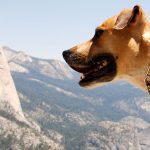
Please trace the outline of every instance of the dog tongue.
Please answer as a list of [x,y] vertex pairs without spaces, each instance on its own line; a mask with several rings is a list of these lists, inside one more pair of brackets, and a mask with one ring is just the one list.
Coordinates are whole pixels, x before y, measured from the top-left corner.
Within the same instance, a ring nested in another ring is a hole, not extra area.
[[83,66],[85,67],[81,66],[70,66],[71,68],[80,73],[85,73],[89,72],[89,70],[93,67],[89,66]]
[[105,57],[105,55],[100,57],[99,57],[93,61],[94,60],[87,62],[89,63],[79,64],[70,64],[72,65],[69,64],[71,68],[80,73],[84,73],[85,74],[90,72],[94,72],[92,71],[97,70],[95,71],[99,70],[104,67],[107,66],[108,62]]
[[84,73],[84,74],[95,71],[99,70],[105,66],[107,65],[107,61],[103,61],[105,60],[101,61],[100,61],[96,63],[94,63],[90,65],[77,65],[79,66],[75,65],[71,65],[70,67],[76,71],[80,73]]

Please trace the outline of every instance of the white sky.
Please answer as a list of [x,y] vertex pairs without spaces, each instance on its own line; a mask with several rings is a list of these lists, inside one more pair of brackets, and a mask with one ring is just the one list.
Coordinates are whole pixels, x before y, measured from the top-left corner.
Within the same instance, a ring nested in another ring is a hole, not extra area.
[[116,0],[112,1],[108,0],[101,1],[101,0],[42,0],[0,0],[0,45],[4,45],[16,50],[25,52],[33,56],[41,58],[54,59],[58,59],[63,60],[61,55],[62,51],[70,48],[89,39],[93,36],[95,28],[99,25],[106,19],[112,16],[117,14],[124,8],[132,8],[136,4],[140,4],[146,12],[148,17],[150,16],[150,0],[124,0],[126,1]]

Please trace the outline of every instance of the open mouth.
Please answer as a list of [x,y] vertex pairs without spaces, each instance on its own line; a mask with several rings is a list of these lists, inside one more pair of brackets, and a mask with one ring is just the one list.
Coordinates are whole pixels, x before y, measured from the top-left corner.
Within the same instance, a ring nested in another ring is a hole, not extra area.
[[80,86],[85,87],[91,85],[92,83],[103,82],[108,82],[114,79],[114,78],[116,74],[117,67],[116,66],[116,61],[112,54],[104,53],[95,58],[91,60],[87,63],[83,65],[81,64],[73,65],[73,64],[69,66],[71,67],[76,71],[81,73],[81,77],[79,82]]

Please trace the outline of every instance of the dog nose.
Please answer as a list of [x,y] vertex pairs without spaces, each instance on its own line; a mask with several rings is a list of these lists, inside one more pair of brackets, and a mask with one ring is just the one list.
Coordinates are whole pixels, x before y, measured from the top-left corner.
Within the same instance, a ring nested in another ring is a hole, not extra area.
[[65,60],[70,56],[71,52],[70,50],[65,50],[65,52],[64,50],[62,54],[63,56],[63,57]]

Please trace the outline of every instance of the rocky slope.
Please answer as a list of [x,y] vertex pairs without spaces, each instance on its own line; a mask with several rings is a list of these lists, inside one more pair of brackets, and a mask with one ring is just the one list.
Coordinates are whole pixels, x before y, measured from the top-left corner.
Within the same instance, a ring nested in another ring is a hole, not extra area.
[[4,115],[5,114],[12,115],[17,119],[20,121],[28,123],[24,116],[20,103],[19,97],[18,97],[14,83],[11,76],[9,67],[7,63],[7,61],[5,57],[2,49],[0,49],[0,113]]
[[[21,107],[19,98],[18,97],[14,83],[11,76],[9,67],[7,63],[7,61],[3,52],[3,49],[0,49],[0,101],[0,149],[3,150],[10,149],[14,150],[27,149],[25,150],[32,149],[42,149],[47,150],[51,149],[56,150],[60,150],[64,149],[61,142],[60,135],[58,134],[53,134],[56,132],[48,131],[45,134],[40,128],[33,120],[28,117],[29,120],[26,119],[23,112]],[[59,138],[59,140],[56,139]]]
[[57,150],[62,150],[64,149],[62,145],[61,146],[61,141],[57,141],[56,138],[59,135],[53,135],[53,138],[51,135],[51,131],[45,135],[46,134],[41,131],[38,131],[24,124],[22,124],[17,122],[16,123],[14,119],[9,120],[9,119],[4,117],[0,117],[0,149],[3,150],[9,149],[16,150],[21,150],[19,149],[28,150],[39,150],[37,149],[44,150],[50,150],[48,149]]
[[148,131],[146,136],[144,136],[145,129],[147,132],[150,128],[150,124],[144,121],[139,118],[129,117],[131,118],[125,118],[120,122],[104,121],[99,123],[97,128],[86,135],[86,140],[85,138],[86,144],[86,149],[89,150],[99,150],[97,149],[104,150],[148,150],[150,146],[149,138],[150,134]]

